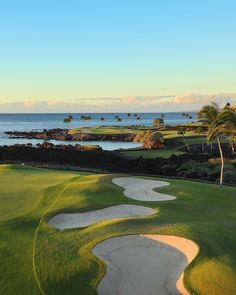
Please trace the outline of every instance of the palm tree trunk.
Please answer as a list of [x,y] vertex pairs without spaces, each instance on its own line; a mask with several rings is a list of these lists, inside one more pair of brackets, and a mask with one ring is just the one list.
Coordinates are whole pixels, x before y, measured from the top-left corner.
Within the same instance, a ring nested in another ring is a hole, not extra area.
[[232,154],[236,153],[235,152],[234,144],[232,143],[230,143],[231,145]]
[[187,148],[189,153],[191,152],[190,148],[187,142],[184,137],[183,135],[183,140]]
[[217,141],[219,150],[221,159],[221,170],[220,181],[220,185],[224,184],[223,183],[224,171],[224,158],[222,149],[219,136],[216,137]]

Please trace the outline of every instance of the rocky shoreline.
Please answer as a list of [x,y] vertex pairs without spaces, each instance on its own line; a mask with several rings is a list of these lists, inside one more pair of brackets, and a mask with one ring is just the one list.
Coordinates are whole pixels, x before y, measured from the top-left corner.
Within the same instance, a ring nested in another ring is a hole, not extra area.
[[80,132],[71,134],[69,129],[62,129],[58,128],[56,129],[52,129],[48,130],[44,129],[43,131],[6,131],[5,134],[9,135],[10,138],[14,138],[37,139],[49,140],[72,141],[114,141],[129,142],[133,142],[136,134],[134,133],[113,133],[115,134],[109,133],[104,134],[92,133],[86,133]]

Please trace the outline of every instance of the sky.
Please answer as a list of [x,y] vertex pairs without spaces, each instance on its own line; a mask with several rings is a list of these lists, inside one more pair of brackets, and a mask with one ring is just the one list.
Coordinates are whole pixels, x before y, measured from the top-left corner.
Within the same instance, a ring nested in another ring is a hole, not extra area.
[[197,110],[204,104],[213,101],[223,104],[227,102],[236,103],[236,20],[235,16],[236,0],[88,0],[20,0],[0,1],[0,112],[121,112],[132,111],[157,112]]

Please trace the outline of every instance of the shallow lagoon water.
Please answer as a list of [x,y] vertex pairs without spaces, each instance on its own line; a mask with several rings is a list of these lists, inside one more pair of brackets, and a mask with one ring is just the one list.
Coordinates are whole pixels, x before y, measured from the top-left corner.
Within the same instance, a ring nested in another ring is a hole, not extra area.
[[[55,145],[61,145],[59,144],[67,145],[71,144],[72,145],[79,144],[84,146],[93,145],[98,145],[104,150],[108,150],[108,151],[120,149],[128,149],[140,147],[143,145],[141,143],[133,142],[120,142],[100,141],[64,141],[54,140],[50,140],[46,142],[48,142],[52,143]],[[39,143],[43,143],[45,141],[43,140],[37,139],[33,139],[17,138],[11,139],[5,136],[3,137],[4,136],[0,137],[0,146],[6,145],[23,144],[31,143],[34,146]]]

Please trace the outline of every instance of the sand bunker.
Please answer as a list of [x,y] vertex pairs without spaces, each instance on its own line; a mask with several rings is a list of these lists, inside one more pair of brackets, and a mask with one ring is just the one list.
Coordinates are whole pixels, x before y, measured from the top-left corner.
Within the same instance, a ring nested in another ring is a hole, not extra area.
[[99,295],[115,295],[119,294],[140,295],[154,295],[158,294],[163,295],[184,294],[189,294],[183,284],[183,272],[186,267],[196,256],[199,250],[198,246],[192,241],[182,238],[173,236],[153,235],[133,235],[129,236],[122,236],[109,239],[95,246],[93,250],[94,254],[106,263],[107,267],[105,276],[101,281],[97,289]]
[[100,221],[105,220],[119,218],[140,217],[154,214],[156,212],[154,209],[147,207],[134,205],[122,204],[101,209],[87,212],[79,213],[63,213],[56,215],[49,220],[49,225],[55,228],[62,229],[60,230],[67,229],[85,227]]
[[123,194],[129,198],[142,201],[165,201],[172,200],[176,199],[176,197],[169,195],[164,194],[153,191],[154,187],[155,188],[166,186],[170,184],[167,182],[155,180],[142,179],[138,178],[128,177],[121,177],[119,178],[115,178],[111,181],[115,184],[124,188],[125,190]]

